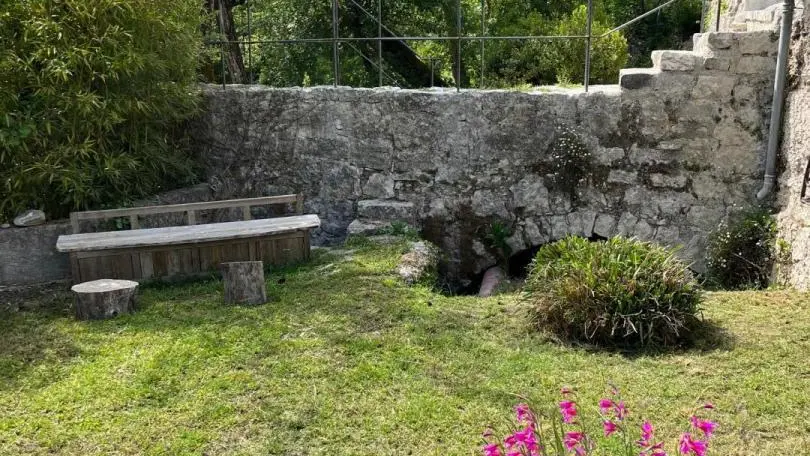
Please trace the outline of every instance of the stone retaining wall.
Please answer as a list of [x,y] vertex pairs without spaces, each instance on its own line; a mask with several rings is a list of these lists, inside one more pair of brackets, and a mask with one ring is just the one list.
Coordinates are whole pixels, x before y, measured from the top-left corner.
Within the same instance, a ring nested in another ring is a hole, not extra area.
[[462,277],[477,273],[496,261],[487,240],[493,222],[500,222],[513,234],[507,239],[514,252],[572,234],[607,237],[618,233],[685,247],[682,254],[700,269],[707,233],[732,211],[751,205],[761,177],[777,44],[772,32],[716,33],[696,36],[694,52],[666,51],[654,53],[655,69],[622,71],[620,86],[600,87],[588,95],[575,90],[527,93],[495,91],[419,91],[334,88],[288,89],[237,86],[205,88],[207,110],[195,128],[197,148],[218,197],[253,196],[301,191],[307,195],[306,210],[321,215],[324,227],[315,235],[320,243],[342,240],[350,224],[360,228],[401,220],[416,224],[450,256],[450,273]]
[[[58,237],[63,234],[70,234],[72,231],[68,220],[60,220],[37,226],[21,228],[16,227],[0,229],[0,305],[4,299],[4,294],[24,296],[20,291],[26,286],[43,284],[49,282],[69,281],[71,275],[68,254],[57,252],[55,246]],[[210,200],[213,193],[207,183],[197,186],[165,192],[152,198],[136,202],[134,206],[177,204]],[[181,225],[184,217],[171,215],[147,216],[142,222],[142,227]],[[83,232],[90,231],[94,228],[89,225],[83,228]]]
[[[207,185],[166,203],[304,192],[307,211],[321,215],[323,226],[315,235],[315,243],[326,244],[344,239],[350,226],[358,230],[403,221],[416,225],[448,254],[450,275],[461,278],[477,274],[496,261],[492,238],[494,223],[505,227],[511,251],[515,252],[572,234],[608,237],[617,233],[684,247],[682,254],[700,270],[708,233],[731,212],[749,206],[760,183],[775,65],[776,35],[768,31],[751,33],[714,33],[696,36],[694,51],[663,51],[654,53],[655,69],[623,70],[619,86],[596,87],[589,95],[577,90],[540,89],[531,93],[496,91],[420,91],[335,88],[291,89],[237,86],[204,88],[207,109],[192,128],[200,160],[207,166]],[[63,224],[38,228],[0,230],[0,287],[68,278],[67,261],[51,249]],[[794,121],[786,136],[796,152],[783,179],[794,194],[803,152],[804,89],[795,91],[790,104]],[[804,214],[791,195],[785,202],[784,224],[796,246],[810,245],[810,235],[803,227]],[[800,247],[795,254],[797,263],[803,263]]]

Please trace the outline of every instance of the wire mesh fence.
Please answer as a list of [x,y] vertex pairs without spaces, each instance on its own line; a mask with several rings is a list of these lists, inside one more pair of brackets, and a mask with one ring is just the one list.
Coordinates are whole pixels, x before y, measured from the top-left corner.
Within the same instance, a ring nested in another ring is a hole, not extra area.
[[[584,43],[582,62],[584,76],[581,82],[585,92],[589,91],[592,81],[592,60],[595,43],[623,30],[681,0],[668,0],[632,19],[603,33],[593,33],[594,11],[593,0],[587,0],[587,16],[584,33],[563,35],[531,35],[493,36],[488,34],[487,24],[488,10],[486,0],[480,0],[480,28],[473,33],[464,31],[465,18],[461,6],[461,0],[455,0],[455,34],[451,36],[430,36],[399,34],[385,23],[383,15],[385,0],[376,0],[375,12],[355,0],[323,0],[329,3],[331,36],[299,37],[260,39],[254,37],[253,0],[245,0],[246,28],[240,39],[225,39],[222,21],[217,22],[219,39],[207,40],[206,44],[210,49],[218,51],[221,67],[218,80],[225,86],[230,83],[245,82],[252,83],[256,81],[253,53],[257,46],[308,47],[327,47],[331,49],[331,83],[336,86],[354,84],[343,79],[342,60],[346,58],[358,60],[376,74],[376,86],[393,86],[405,88],[434,87],[443,71],[449,67],[456,90],[464,89],[461,72],[464,66],[477,66],[477,88],[487,88],[487,44],[493,42],[546,42],[579,40]],[[429,69],[429,76],[418,87],[408,83],[402,76],[387,68],[383,50],[385,43],[397,43],[415,56],[419,63]],[[376,36],[341,36],[341,25],[344,15],[349,12],[360,15],[364,19],[372,22],[376,28]],[[700,31],[711,28],[719,32],[723,1],[702,0]],[[419,53],[410,43],[433,42],[449,46],[452,50],[452,55],[445,59]],[[246,58],[245,78],[235,78],[233,66],[229,61],[229,46],[238,46],[240,58]],[[470,46],[477,46],[476,62],[465,62],[463,49]],[[220,9],[224,8],[222,0],[213,0]],[[706,23],[710,18],[714,24]]]

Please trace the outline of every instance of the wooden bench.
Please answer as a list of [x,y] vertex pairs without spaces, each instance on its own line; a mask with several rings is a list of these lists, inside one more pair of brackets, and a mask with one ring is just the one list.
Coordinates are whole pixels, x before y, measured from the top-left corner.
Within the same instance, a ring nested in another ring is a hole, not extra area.
[[[195,275],[217,269],[221,263],[239,261],[262,261],[266,264],[283,265],[309,259],[311,230],[320,226],[318,215],[303,215],[303,195],[285,195],[280,196],[159,206],[80,212],[71,213],[71,222],[74,234],[59,236],[56,247],[59,252],[69,252],[73,283],[104,279],[140,280]],[[140,217],[172,213],[185,213],[185,226],[140,229]],[[240,208],[242,221],[196,224],[199,211]],[[116,219],[128,218],[131,230],[80,233],[82,222]],[[251,206],[294,205],[296,215],[266,219],[252,219]]]

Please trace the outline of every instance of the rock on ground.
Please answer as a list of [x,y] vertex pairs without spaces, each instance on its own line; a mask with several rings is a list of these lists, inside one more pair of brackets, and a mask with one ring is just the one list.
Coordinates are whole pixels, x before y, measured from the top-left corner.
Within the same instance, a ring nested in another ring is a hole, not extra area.
[[46,219],[45,213],[40,210],[29,210],[17,216],[13,221],[14,225],[20,227],[26,227],[40,225],[45,223]]
[[410,242],[410,247],[408,252],[403,254],[396,269],[397,274],[408,284],[411,285],[426,279],[437,270],[439,258],[439,249],[427,241]]

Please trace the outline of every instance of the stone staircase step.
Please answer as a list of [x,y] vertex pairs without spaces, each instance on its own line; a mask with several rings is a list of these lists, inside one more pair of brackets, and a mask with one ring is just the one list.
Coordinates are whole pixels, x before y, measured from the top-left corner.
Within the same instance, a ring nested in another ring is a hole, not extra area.
[[736,29],[742,29],[749,32],[758,31],[773,31],[778,29],[782,14],[782,10],[781,1],[780,3],[761,8],[757,8],[741,12],[734,20],[732,27]]
[[696,54],[704,56],[712,56],[717,52],[730,51],[734,47],[735,37],[738,33],[730,32],[709,32],[707,33],[701,33],[693,35],[693,49]]
[[775,56],[778,51],[778,35],[770,30],[749,32],[713,32],[694,35],[694,53],[700,57],[708,58],[737,60],[742,56]]
[[366,220],[354,219],[347,229],[347,234],[352,235],[371,236],[379,234],[383,229],[390,226],[390,222],[386,222],[377,220]]
[[661,70],[653,68],[633,68],[629,69],[623,69],[620,71],[619,84],[622,90],[634,90],[649,87],[652,83],[655,77],[661,74]]
[[694,71],[699,62],[698,56],[691,51],[657,50],[652,52],[653,68],[663,71]]
[[413,203],[393,200],[363,200],[358,202],[358,215],[361,220],[372,220],[385,221],[389,223],[394,221],[411,222],[415,219],[415,207]]
[[750,31],[746,33],[741,33],[736,35],[739,50],[742,55],[776,56],[778,52],[778,34],[771,30],[761,30],[759,31]]

